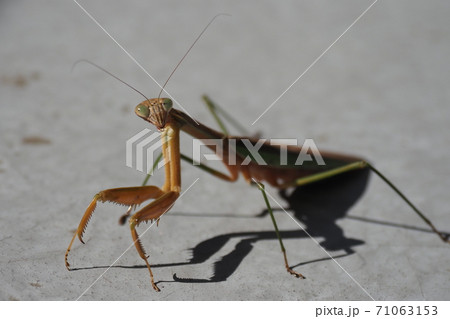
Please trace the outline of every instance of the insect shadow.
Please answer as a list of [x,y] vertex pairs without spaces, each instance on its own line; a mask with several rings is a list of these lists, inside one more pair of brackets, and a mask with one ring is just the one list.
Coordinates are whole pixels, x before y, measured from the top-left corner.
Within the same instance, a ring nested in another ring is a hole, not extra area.
[[[288,206],[284,208],[273,208],[274,212],[288,210],[293,212],[294,217],[302,224],[306,232],[296,225],[294,230],[279,231],[283,239],[318,237],[325,238],[319,244],[328,251],[341,251],[345,252],[332,258],[338,258],[354,254],[353,246],[364,244],[364,241],[346,237],[343,230],[335,223],[339,219],[344,218],[349,210],[364,193],[369,177],[370,170],[355,171],[311,184],[295,188],[290,192],[283,190],[279,194],[287,202]],[[257,242],[265,240],[277,240],[276,232],[272,231],[242,232],[236,232],[219,235],[203,241],[191,249],[192,253],[190,260],[182,264],[197,264],[204,263],[223,248],[226,243],[233,239],[240,239],[231,252],[217,260],[213,265],[213,275],[207,279],[179,278],[175,273],[172,278],[178,282],[201,283],[209,283],[225,281],[232,275]],[[332,259],[329,257],[297,263],[292,268],[307,264]],[[269,214],[266,208],[254,218],[264,218]],[[153,267],[173,266],[180,265],[180,263],[153,265]],[[282,271],[282,254],[280,249],[280,271]],[[289,257],[293,255],[292,249],[287,251]],[[301,242],[297,247],[301,251]]]

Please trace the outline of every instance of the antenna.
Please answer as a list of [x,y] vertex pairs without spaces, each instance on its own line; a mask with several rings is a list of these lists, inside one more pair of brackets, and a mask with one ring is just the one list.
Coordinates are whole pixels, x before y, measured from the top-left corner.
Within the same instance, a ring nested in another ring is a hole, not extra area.
[[84,62],[89,64],[97,68],[111,76],[117,80],[124,84],[138,93],[146,99],[144,100],[149,100],[145,95],[135,88],[118,77],[113,74],[102,67],[91,61],[84,59],[80,59],[73,64],[71,71],[73,71],[73,70],[78,63]]
[[220,13],[222,14],[218,14],[211,19],[210,21],[204,28],[183,56],[172,71],[162,87],[160,92],[158,96],[158,100],[159,99],[167,84],[171,78],[182,62],[188,54],[204,33],[216,18],[222,15],[228,16],[232,16],[230,14]]

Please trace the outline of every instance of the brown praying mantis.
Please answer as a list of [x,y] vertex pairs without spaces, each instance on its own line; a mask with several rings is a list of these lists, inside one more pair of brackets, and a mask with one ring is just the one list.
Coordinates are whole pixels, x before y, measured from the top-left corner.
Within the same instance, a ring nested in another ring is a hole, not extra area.
[[[261,191],[273,224],[282,252],[286,271],[298,278],[304,278],[303,275],[293,270],[289,265],[285,248],[271,207],[269,203],[263,182],[279,189],[301,186],[323,180],[355,170],[369,169],[387,183],[444,242],[449,243],[447,236],[437,230],[428,218],[394,185],[379,171],[368,162],[358,157],[323,151],[319,152],[325,164],[321,165],[313,161],[306,161],[297,166],[297,160],[300,154],[312,155],[311,150],[305,150],[300,147],[274,145],[254,137],[230,136],[218,114],[219,107],[206,96],[202,97],[221,128],[221,132],[210,128],[194,120],[182,111],[174,108],[171,99],[160,97],[171,76],[212,21],[211,21],[200,34],[174,69],[163,86],[158,98],[148,99],[141,93],[109,72],[91,62],[87,61],[129,86],[146,98],[135,109],[136,115],[155,126],[161,132],[162,148],[162,155],[164,159],[165,181],[162,187],[146,186],[149,174],[142,186],[107,189],[96,194],[86,210],[65,254],[65,266],[70,270],[68,255],[76,237],[83,243],[83,234],[98,202],[110,202],[130,207],[120,220],[123,225],[129,216],[129,226],[136,250],[147,266],[152,286],[157,291],[161,291],[155,283],[150,264],[136,229],[142,222],[159,221],[162,215],[169,211],[180,195],[181,187],[181,159],[192,162],[190,158],[180,153],[180,132],[182,131],[201,141],[208,141],[207,146],[219,156],[229,173],[225,174],[200,163],[198,167],[225,181],[235,182],[241,174],[246,182],[257,186]],[[246,146],[248,142],[254,145],[259,145],[258,152],[265,164],[260,164]],[[132,215],[131,212],[143,203],[150,200],[154,200]],[[283,146],[286,151],[285,161],[279,161]],[[153,170],[161,159],[161,155],[154,163]],[[211,145],[210,140],[221,141]]]

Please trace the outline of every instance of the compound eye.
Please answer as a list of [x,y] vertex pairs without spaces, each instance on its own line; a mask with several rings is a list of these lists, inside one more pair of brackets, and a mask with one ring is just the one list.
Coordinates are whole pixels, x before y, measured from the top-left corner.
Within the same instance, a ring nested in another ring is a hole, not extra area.
[[137,105],[135,109],[135,113],[140,117],[144,118],[148,118],[150,111],[148,107],[144,105],[140,104],[138,105]]
[[162,103],[165,110],[168,111],[172,108],[173,104],[171,100],[172,99],[165,98],[163,100],[162,98]]

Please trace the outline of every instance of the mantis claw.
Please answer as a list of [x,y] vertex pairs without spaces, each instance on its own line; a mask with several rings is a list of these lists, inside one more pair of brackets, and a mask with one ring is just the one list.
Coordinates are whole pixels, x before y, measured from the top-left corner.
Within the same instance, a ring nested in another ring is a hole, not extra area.
[[152,282],[152,286],[155,291],[160,292],[161,291],[154,282]]
[[65,256],[65,265],[67,270],[70,271],[71,271],[70,266],[70,265],[67,260],[67,256]]
[[450,235],[448,234],[445,235],[441,233],[439,234],[442,240],[446,243],[450,243]]
[[131,213],[131,211],[137,206],[133,205],[130,205],[126,213],[122,215],[119,219],[119,223],[120,225],[124,225],[126,222]]
[[305,277],[301,274],[293,270],[288,266],[286,264],[286,268],[289,273],[297,278],[304,279],[306,279],[306,277]]

